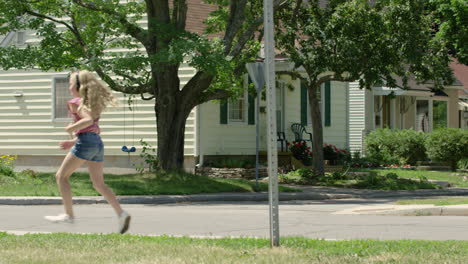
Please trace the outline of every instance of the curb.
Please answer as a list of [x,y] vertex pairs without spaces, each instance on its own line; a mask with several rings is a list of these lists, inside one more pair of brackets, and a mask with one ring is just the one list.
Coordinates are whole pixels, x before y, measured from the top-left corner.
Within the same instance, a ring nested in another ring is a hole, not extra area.
[[388,211],[383,211],[384,209],[380,209],[370,210],[361,214],[372,215],[370,214],[377,215],[381,215],[404,216],[468,216],[468,207],[459,207],[453,206],[455,207],[447,206],[435,206],[430,208],[402,209],[388,209]]
[[[232,193],[219,193],[217,194],[206,194],[184,195],[162,195],[140,196],[118,196],[118,199],[121,204],[163,204],[172,203],[195,202],[212,202],[219,201],[223,202],[248,201],[253,201],[257,202],[262,201],[268,201],[268,193],[256,193],[252,194]],[[0,197],[0,205],[59,205],[63,203],[61,197]],[[312,193],[279,193],[279,201],[308,200],[319,200],[340,199],[357,198],[349,194],[334,194]],[[92,196],[85,197],[73,197],[73,204],[98,204],[107,203],[107,201],[101,196],[92,197]]]
[[[359,194],[353,193],[328,193],[321,191],[309,191],[290,193],[279,193],[279,201],[290,201],[321,200],[344,199],[377,199],[381,198],[414,197],[447,196],[455,196],[468,195],[468,189],[452,189],[454,190],[409,191],[381,192],[373,193],[363,193]],[[172,203],[195,202],[255,202],[268,201],[268,192],[260,193],[227,193],[205,194],[181,195],[154,195],[132,196],[117,196],[121,204],[165,204]],[[61,197],[44,197],[22,196],[11,196],[7,197],[0,197],[0,205],[59,205],[63,203]],[[105,199],[101,196],[82,196],[73,198],[74,204],[96,204],[107,203]]]

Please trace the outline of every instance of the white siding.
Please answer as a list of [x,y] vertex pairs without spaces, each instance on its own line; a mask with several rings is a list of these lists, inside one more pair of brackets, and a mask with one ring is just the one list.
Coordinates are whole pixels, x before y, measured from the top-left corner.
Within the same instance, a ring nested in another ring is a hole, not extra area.
[[[218,103],[211,102],[202,105],[200,114],[201,116],[200,121],[201,129],[200,134],[202,145],[201,153],[204,155],[255,155],[255,142],[256,138],[255,129],[255,125],[241,124],[220,124],[220,107]],[[332,82],[331,99],[332,108],[331,127],[324,128],[324,142],[337,145],[342,148],[347,147],[346,106],[346,83]],[[288,77],[281,77],[283,82],[292,84],[295,88],[292,91],[285,87],[284,92],[284,115],[285,120],[284,125],[284,131],[289,142],[294,140],[294,136],[290,128],[293,123],[300,123],[300,80],[292,80]],[[266,151],[266,113],[260,113],[260,151]],[[260,105],[266,108],[266,102],[262,100]],[[307,129],[310,133],[312,130],[310,124]]]
[[[18,70],[12,69],[7,71],[0,70],[0,155],[8,154],[23,155],[61,155],[65,153],[58,149],[58,142],[67,139],[67,134],[63,131],[67,123],[61,122],[53,122],[52,117],[52,75],[65,74],[69,72],[42,72],[38,70]],[[143,101],[138,96],[136,100],[136,110],[134,120],[135,124],[133,128],[133,116],[130,110],[126,108],[126,146],[137,146],[137,153],[132,155],[138,156],[140,149],[140,138],[157,148],[156,124],[154,109],[154,100],[148,101]],[[113,93],[121,102],[120,106],[110,109],[102,115],[100,123],[103,140],[106,146],[106,155],[121,156],[129,154],[120,151],[124,143],[124,113],[123,108],[126,104],[121,93]],[[195,110],[188,116],[185,134],[185,155],[193,156],[195,152]],[[187,65],[182,65],[179,70],[179,75],[181,86],[185,85],[191,77],[195,74],[195,70]],[[10,33],[5,36],[0,36],[0,44],[5,45],[16,45],[16,33]],[[32,45],[37,44],[40,40],[34,31],[26,31],[24,43]],[[24,97],[13,97],[14,92],[22,92]],[[140,26],[146,28],[146,20],[139,20]],[[119,51],[125,52],[125,49],[113,49],[112,52]],[[64,28],[64,25],[57,25],[58,28]]]
[[[43,72],[36,70],[26,71],[11,70],[7,71],[0,71],[0,154],[31,155],[61,155],[65,153],[58,149],[58,142],[67,139],[67,135],[64,131],[67,122],[57,122],[52,120],[52,76],[58,74],[54,72]],[[144,101],[138,98],[136,102],[136,110],[134,119],[131,111],[127,107],[125,116],[126,122],[125,130],[126,138],[126,144],[130,146],[134,145],[139,149],[141,138],[156,147],[156,126],[154,110],[154,101]],[[103,139],[106,145],[106,155],[128,155],[120,150],[124,142],[124,104],[122,94],[114,93],[116,97],[120,99],[120,106],[111,108],[102,115],[100,123]],[[195,116],[193,111],[187,121],[186,132],[185,155],[194,155],[195,136],[194,123]],[[194,69],[182,67],[181,71],[194,73]],[[186,83],[190,76],[185,74],[181,82]],[[23,97],[13,97],[16,92],[22,93]],[[133,119],[136,124],[133,128]],[[135,134],[133,139],[133,129]]]
[[331,82],[331,126],[327,127],[324,127],[324,143],[328,144],[332,144],[336,145],[341,148],[348,148],[347,139],[347,103],[346,105],[347,95],[346,91],[347,87],[347,84],[343,82]]
[[365,128],[365,89],[360,89],[359,82],[350,82],[349,85],[349,134],[349,145],[351,152],[357,151],[361,151],[363,138],[362,135]]

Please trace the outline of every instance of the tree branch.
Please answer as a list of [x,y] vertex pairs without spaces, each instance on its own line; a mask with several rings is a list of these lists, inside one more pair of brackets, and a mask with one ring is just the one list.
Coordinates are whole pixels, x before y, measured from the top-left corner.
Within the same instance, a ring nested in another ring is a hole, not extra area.
[[251,24],[250,24],[249,28],[245,31],[243,33],[239,38],[236,44],[232,50],[229,55],[233,57],[234,57],[238,56],[241,52],[246,43],[251,39],[255,31],[261,25],[263,21],[263,17],[259,18],[258,18]]
[[105,13],[113,16],[124,26],[125,32],[139,41],[145,46],[148,46],[147,31],[140,27],[136,25],[129,22],[126,18],[125,14],[121,14],[113,10],[105,8],[101,8],[97,7],[94,3],[87,3],[81,0],[72,0],[75,4],[93,11],[97,11]]
[[293,78],[298,79],[305,81],[309,80],[307,79],[309,78],[303,77],[300,73],[293,71],[276,71],[276,74],[279,75],[287,75]]
[[[259,17],[254,21],[250,25],[243,33],[238,39],[236,46],[234,47],[230,53],[226,53],[226,51],[230,51],[225,49],[225,54],[229,54],[230,56],[235,57],[240,54],[242,50],[245,45],[252,37],[255,31],[262,24],[264,20],[263,15]],[[274,9],[276,10],[279,8],[283,7],[287,4],[288,0],[275,0],[274,3]],[[232,38],[230,46],[231,45],[232,45],[233,40]],[[229,44],[225,44],[226,46]]]
[[185,29],[186,24],[186,20],[187,8],[186,0],[174,0],[173,19],[173,23],[176,27],[177,28],[182,30]]
[[184,87],[181,92],[181,96],[185,99],[190,100],[194,98],[198,98],[200,94],[210,86],[212,80],[213,80],[214,76],[207,74],[203,71],[199,71],[194,75]]
[[209,93],[205,93],[200,96],[200,102],[199,104],[207,102],[213,100],[218,100],[226,98],[230,94],[225,90],[219,90]]
[[63,21],[58,20],[48,16],[41,14],[35,12],[28,9],[25,9],[25,13],[26,13],[33,16],[49,20],[59,24],[61,24],[68,28],[70,31],[74,32],[74,30],[72,26],[67,23]]
[[233,43],[232,43],[235,36],[241,27],[243,23],[245,18],[244,14],[244,10],[247,2],[246,0],[230,0],[230,15],[225,33],[224,39],[225,47],[225,54],[229,54]]
[[107,74],[104,71],[101,67],[98,66],[94,67],[94,68],[97,73],[101,78],[101,79],[109,85],[112,90],[118,91],[127,94],[141,94],[142,96],[142,91],[144,91],[148,90],[148,86],[129,86],[131,87],[122,86],[118,84]]

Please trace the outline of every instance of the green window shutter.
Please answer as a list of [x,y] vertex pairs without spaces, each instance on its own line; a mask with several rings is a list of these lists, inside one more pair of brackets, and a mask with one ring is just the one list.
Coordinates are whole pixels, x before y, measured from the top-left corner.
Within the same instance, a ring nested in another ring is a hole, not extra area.
[[[253,96],[249,93],[248,98],[248,124],[250,125],[254,125],[255,123],[255,97]],[[249,87],[252,82],[249,75],[248,80],[248,85]],[[248,86],[247,89],[249,89]]]
[[308,101],[307,98],[307,86],[306,82],[302,81],[301,80],[300,89],[300,112],[301,124],[303,125],[307,125],[307,115],[308,117],[307,108]]
[[324,102],[325,120],[324,125],[327,127],[331,126],[331,83],[332,82],[328,81],[325,83],[324,92]]
[[254,125],[255,123],[255,97],[249,94],[248,99],[248,124],[250,125]]
[[228,122],[228,106],[227,102],[221,102],[220,105],[220,124],[227,124]]

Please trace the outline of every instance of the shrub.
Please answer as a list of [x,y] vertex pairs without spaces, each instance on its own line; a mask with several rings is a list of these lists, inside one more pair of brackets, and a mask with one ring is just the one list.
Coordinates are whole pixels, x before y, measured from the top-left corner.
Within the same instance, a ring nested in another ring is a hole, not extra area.
[[302,161],[305,166],[306,164],[306,166],[311,164],[312,157],[311,148],[306,145],[308,144],[304,141],[292,141],[291,145],[288,142],[289,149],[292,153],[293,157],[297,159]]
[[468,158],[466,158],[459,160],[457,163],[458,170],[459,169],[464,170],[468,170]]
[[327,160],[337,160],[339,156],[338,154],[339,150],[336,146],[329,144],[325,144],[323,148],[324,155],[324,159]]
[[453,171],[456,171],[457,163],[460,160],[468,158],[468,131],[459,129],[451,128],[437,130],[431,133],[426,141],[427,155],[433,160],[440,162],[448,163]]
[[419,161],[423,161],[427,159],[426,151],[425,142],[427,136],[424,132],[420,132],[410,129],[406,130],[396,130],[394,131],[396,138],[399,142],[395,147],[394,155],[398,157],[400,166],[401,165],[409,164],[414,165]]
[[255,167],[255,162],[253,161],[241,158],[222,158],[224,159],[220,159],[212,161],[207,164],[208,165],[215,168],[251,168]]
[[280,174],[279,177],[279,182],[285,184],[291,183],[298,184],[308,184],[314,181],[315,180],[317,180],[317,177],[312,169],[302,168],[294,171],[291,171],[286,174]]
[[142,149],[140,154],[140,158],[144,161],[139,164],[134,164],[135,168],[136,168],[137,172],[141,174],[148,170],[150,172],[155,172],[159,170],[160,169],[159,165],[159,161],[157,157],[156,150],[155,148],[145,141],[144,142],[141,138],[140,143],[142,145]]
[[425,144],[426,135],[425,133],[412,130],[402,130],[376,129],[365,138],[367,155],[371,159],[380,163],[395,164],[399,164],[403,165],[408,164],[415,165],[417,161],[427,159]]
[[15,175],[14,168],[14,163],[16,159],[16,156],[8,155],[3,155],[5,156],[0,156],[0,174],[7,176],[13,176]]
[[365,139],[366,151],[366,157],[379,163],[396,163],[399,161],[392,155],[395,151],[395,148],[397,140],[395,136],[390,129],[376,129],[369,134]]

